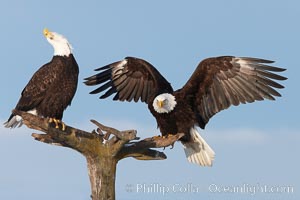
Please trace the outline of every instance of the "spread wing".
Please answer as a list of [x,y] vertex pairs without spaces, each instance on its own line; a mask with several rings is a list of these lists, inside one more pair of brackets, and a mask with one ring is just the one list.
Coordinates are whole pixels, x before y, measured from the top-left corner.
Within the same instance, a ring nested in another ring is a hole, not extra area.
[[48,89],[56,79],[57,73],[53,72],[51,68],[50,63],[48,63],[43,66],[37,71],[35,73],[22,92],[19,101],[16,106],[16,109],[24,111],[28,111],[33,109],[37,107],[43,100],[46,93]]
[[203,129],[211,117],[220,111],[226,109],[232,105],[238,106],[241,103],[249,103],[265,99],[274,100],[277,95],[277,97],[281,96],[275,89],[280,89],[285,87],[274,81],[279,80],[284,80],[288,79],[275,73],[286,70],[278,67],[269,66],[273,61],[255,58],[225,56],[223,57],[218,57],[205,59],[200,63],[191,77],[181,90],[176,91],[183,94],[192,104],[193,109],[196,113],[200,127]]
[[126,57],[124,60],[113,63],[97,69],[94,71],[100,71],[100,73],[85,79],[85,84],[90,86],[95,85],[99,85],[101,86],[89,93],[93,94],[100,93],[107,90],[100,98],[102,99],[107,97],[115,93],[113,100],[130,101],[134,100],[136,103],[139,99],[143,102],[148,103],[151,98],[159,92],[174,92],[170,84],[151,64],[144,60],[137,58],[130,57]]

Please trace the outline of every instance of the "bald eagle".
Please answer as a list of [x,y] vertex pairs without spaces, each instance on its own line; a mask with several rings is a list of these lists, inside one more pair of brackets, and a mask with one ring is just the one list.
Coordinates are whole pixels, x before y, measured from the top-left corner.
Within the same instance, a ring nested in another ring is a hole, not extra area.
[[[34,74],[23,90],[20,98],[15,108],[16,110],[25,111],[29,113],[51,119],[55,123],[57,128],[63,116],[63,113],[67,106],[70,105],[76,91],[77,87],[79,69],[76,61],[72,53],[72,47],[65,37],[55,32],[51,32],[47,29],[44,29],[43,33],[47,40],[54,48],[54,55],[51,61],[43,66],[37,71]],[[5,127],[9,128],[20,127],[22,124],[22,120],[20,116],[12,114],[11,115],[6,123],[5,121]],[[64,125],[62,122],[62,129],[64,129]]]
[[193,163],[204,166],[211,166],[215,156],[214,151],[200,135],[196,127],[204,129],[210,118],[220,111],[226,109],[232,105],[238,106],[241,103],[249,103],[266,99],[275,100],[275,97],[282,96],[273,88],[285,88],[273,80],[285,80],[286,78],[275,73],[284,71],[285,69],[269,66],[273,61],[255,58],[243,57],[224,56],[209,58],[201,61],[190,78],[182,88],[174,91],[170,84],[159,72],[156,68],[146,61],[138,58],[128,57],[121,61],[116,62],[94,70],[101,72],[86,79],[85,84],[90,86],[101,85],[90,94],[100,93],[107,90],[99,99],[105,98],[115,93],[113,100],[128,101],[141,101],[147,103],[150,111],[156,120],[162,136],[166,136],[170,134],[184,133],[185,135],[179,140],[182,142],[188,160]]

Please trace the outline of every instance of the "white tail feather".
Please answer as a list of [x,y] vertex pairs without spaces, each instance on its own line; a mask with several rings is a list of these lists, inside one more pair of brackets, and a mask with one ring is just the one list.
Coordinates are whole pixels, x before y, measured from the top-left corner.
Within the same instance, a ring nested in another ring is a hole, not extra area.
[[[10,128],[21,127],[23,125],[23,121],[21,116],[17,115],[15,115],[10,119],[8,119],[10,120],[4,123],[4,124],[6,128]],[[37,111],[36,109],[33,109],[28,111],[26,112],[34,115],[37,115]]]
[[4,123],[5,127],[8,128],[13,128],[22,126],[23,123],[22,120],[21,116],[17,115],[15,116],[14,116],[8,121]]
[[197,164],[203,166],[212,166],[213,161],[215,156],[215,152],[212,149],[200,135],[195,127],[192,127],[190,130],[191,137],[191,141],[186,143],[183,143],[186,156],[189,162]]

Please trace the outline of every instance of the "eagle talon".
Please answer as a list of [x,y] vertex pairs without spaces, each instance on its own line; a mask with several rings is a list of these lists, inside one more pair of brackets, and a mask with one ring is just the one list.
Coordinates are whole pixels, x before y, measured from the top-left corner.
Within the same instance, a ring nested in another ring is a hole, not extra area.
[[159,135],[155,136],[154,136],[150,139],[155,140],[161,138],[161,136]]
[[64,122],[60,121],[60,122],[62,126],[62,131],[65,131],[66,130],[66,126]]
[[59,125],[60,123],[62,127],[62,131],[65,131],[66,127],[66,125],[60,120],[53,118],[49,118],[49,121],[47,122],[52,123],[54,122],[56,130],[57,129],[59,129]]
[[164,139],[168,139],[167,138],[174,135],[172,134],[168,134],[161,137]]
[[171,148],[169,149],[173,149],[174,147],[175,142],[171,144]]

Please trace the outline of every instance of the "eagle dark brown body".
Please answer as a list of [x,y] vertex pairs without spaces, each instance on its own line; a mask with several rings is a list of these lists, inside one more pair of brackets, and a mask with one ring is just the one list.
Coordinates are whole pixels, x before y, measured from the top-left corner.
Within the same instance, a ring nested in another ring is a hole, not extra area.
[[[181,93],[175,92],[174,95],[177,103],[173,111],[168,113],[160,113],[156,112],[152,105],[153,104],[148,104],[148,107],[150,111],[155,118],[158,126],[162,135],[162,136],[166,136],[169,134],[185,133],[185,135],[179,141],[186,142],[190,141],[190,128],[194,126],[197,121],[197,118],[190,104],[186,103],[182,97],[181,98]],[[158,94],[153,98],[152,102],[153,101],[155,97],[160,94]]]
[[[27,111],[36,110],[37,115],[45,117],[53,118],[61,120],[63,116],[63,113],[67,106],[70,105],[73,98],[75,94],[77,88],[79,68],[72,54],[68,56],[54,56],[51,62],[48,63],[43,66],[35,73],[22,92],[21,96],[15,108],[15,109],[23,111]],[[14,115],[11,115],[8,121],[10,121]]]

